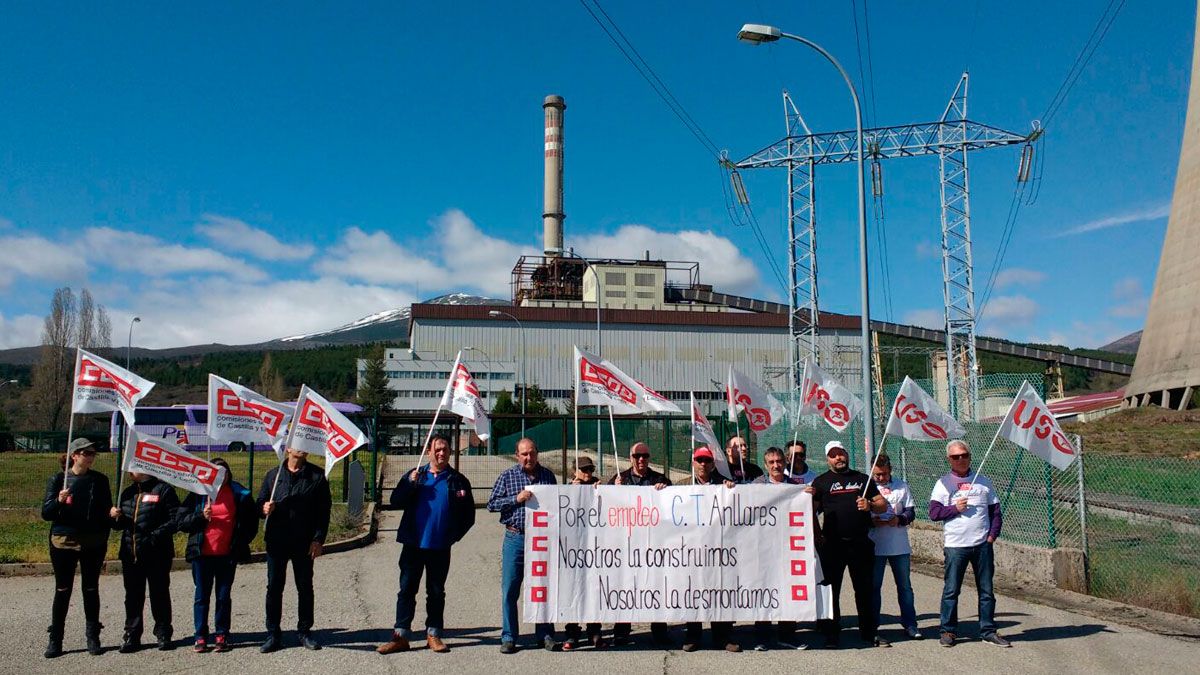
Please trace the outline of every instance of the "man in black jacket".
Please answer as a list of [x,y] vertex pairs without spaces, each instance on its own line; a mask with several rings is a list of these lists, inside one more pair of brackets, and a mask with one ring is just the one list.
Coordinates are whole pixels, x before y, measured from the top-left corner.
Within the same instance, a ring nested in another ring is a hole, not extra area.
[[146,474],[130,473],[133,484],[122,491],[117,506],[112,507],[110,514],[122,532],[119,552],[125,591],[125,607],[126,617],[123,642],[119,652],[128,653],[139,650],[143,627],[143,613],[148,585],[154,626],[153,630],[160,651],[170,649],[173,630],[170,591],[170,569],[174,554],[173,534],[176,530],[177,510],[180,504],[174,486]]
[[311,651],[322,648],[310,634],[314,620],[313,561],[322,554],[330,520],[331,502],[330,488],[322,469],[306,462],[308,453],[288,448],[284,464],[271,470],[265,475],[257,502],[259,511],[266,520],[264,528],[267,567],[266,620],[267,638],[259,650],[264,653],[276,651],[282,646],[281,624],[283,588],[286,580],[287,566],[291,562],[298,599],[297,631],[300,644]]
[[[641,487],[651,487],[656,490],[660,490],[672,484],[669,477],[651,468],[649,464],[650,456],[650,448],[646,443],[638,441],[629,450],[630,468],[618,473],[610,480],[608,484]],[[665,647],[670,645],[667,623],[656,622],[651,624],[652,639],[657,646]],[[630,641],[631,623],[615,623],[613,645],[618,647],[626,645]]]
[[400,577],[396,608],[396,620],[392,639],[376,648],[378,653],[385,655],[410,649],[411,627],[415,612],[416,596],[422,575],[426,573],[426,640],[429,648],[436,653],[446,653],[450,649],[441,639],[445,601],[445,586],[451,558],[451,547],[463,537],[475,522],[475,507],[469,480],[449,466],[450,449],[448,437],[436,433],[431,437],[428,450],[429,463],[405,475],[392,493],[390,503],[393,508],[403,508],[405,512],[397,532],[397,541],[403,545],[399,561]]

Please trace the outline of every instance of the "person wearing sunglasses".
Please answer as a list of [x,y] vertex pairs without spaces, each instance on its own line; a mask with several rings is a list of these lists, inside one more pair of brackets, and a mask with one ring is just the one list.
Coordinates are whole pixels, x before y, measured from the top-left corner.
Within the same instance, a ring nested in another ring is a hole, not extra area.
[[963,440],[951,440],[945,452],[951,470],[935,483],[930,499],[929,510],[931,520],[943,523],[944,545],[944,584],[940,613],[940,646],[953,647],[957,639],[958,619],[958,600],[967,565],[974,571],[978,598],[979,631],[982,641],[1000,647],[1011,647],[1010,642],[998,634],[995,622],[995,598],[993,590],[994,559],[993,544],[1000,534],[1002,521],[999,501],[991,481],[985,476],[971,474],[971,450]]
[[[701,446],[693,452],[693,471],[694,485],[723,485],[727,488],[732,488],[736,485],[732,480],[718,472],[715,467],[713,451],[706,447]],[[733,622],[711,622],[710,627],[713,648],[723,648],[729,652],[735,653],[743,651],[732,635]],[[685,627],[685,636],[682,651],[693,652],[698,649],[701,640],[702,622],[686,622]]]
[[[630,464],[629,468],[616,474],[608,484],[641,487],[651,487],[657,491],[671,485],[669,477],[651,468],[649,464],[650,456],[650,448],[646,443],[638,441],[632,445],[629,452]],[[652,639],[656,646],[665,647],[670,646],[667,623],[651,623]],[[614,646],[620,647],[630,643],[631,623],[616,623],[614,627]]]
[[80,568],[87,650],[92,656],[103,653],[99,636],[101,628],[98,585],[112,522],[109,516],[113,501],[108,477],[91,469],[97,452],[93,442],[85,438],[77,438],[71,442],[68,453],[59,457],[63,470],[58,471],[48,480],[41,510],[42,519],[52,523],[49,535],[49,555],[54,574],[55,585],[48,645],[44,653],[45,658],[53,658],[62,654],[65,622],[70,602],[76,566]]
[[[591,457],[586,455],[580,455],[575,461],[575,473],[569,484],[576,485],[600,485],[600,479],[595,475],[596,467]],[[581,626],[577,623],[567,623],[564,628],[565,640],[561,646],[564,651],[575,650],[581,638]],[[598,623],[587,623],[586,628],[588,639],[594,649],[603,649],[608,646],[602,635],[602,625]]]

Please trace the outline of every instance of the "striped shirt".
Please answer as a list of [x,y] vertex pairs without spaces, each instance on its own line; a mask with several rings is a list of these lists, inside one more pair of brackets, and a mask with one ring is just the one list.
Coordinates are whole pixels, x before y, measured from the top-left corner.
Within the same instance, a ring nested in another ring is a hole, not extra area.
[[525,514],[524,505],[517,503],[516,496],[530,485],[550,485],[558,483],[555,476],[549,469],[539,464],[535,467],[534,476],[530,477],[518,463],[504,471],[498,476],[487,504],[489,512],[499,512],[501,524],[523,533],[525,525]]

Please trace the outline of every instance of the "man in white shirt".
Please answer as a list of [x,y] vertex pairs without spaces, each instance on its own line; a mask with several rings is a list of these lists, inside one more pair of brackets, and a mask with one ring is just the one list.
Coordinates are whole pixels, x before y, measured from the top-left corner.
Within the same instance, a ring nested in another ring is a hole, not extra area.
[[968,565],[974,571],[978,595],[979,633],[984,642],[1002,647],[1011,647],[1009,641],[999,635],[994,619],[995,599],[993,588],[994,562],[993,543],[999,536],[1002,524],[999,501],[991,481],[982,475],[971,476],[971,455],[969,447],[963,440],[951,440],[947,446],[947,457],[951,470],[936,482],[931,495],[929,507],[931,520],[944,523],[944,585],[940,615],[940,646],[953,647],[957,638],[958,616],[957,605],[963,579]]
[[918,631],[911,577],[911,545],[909,539],[909,525],[915,518],[915,504],[908,485],[904,480],[893,479],[890,458],[885,454],[879,454],[873,473],[873,478],[881,494],[888,501],[888,508],[884,513],[872,515],[874,526],[869,534],[875,546],[874,587],[876,613],[881,611],[881,590],[886,570],[890,565],[897,590],[897,598],[901,614],[901,624],[908,636],[913,639],[921,639],[923,635]]

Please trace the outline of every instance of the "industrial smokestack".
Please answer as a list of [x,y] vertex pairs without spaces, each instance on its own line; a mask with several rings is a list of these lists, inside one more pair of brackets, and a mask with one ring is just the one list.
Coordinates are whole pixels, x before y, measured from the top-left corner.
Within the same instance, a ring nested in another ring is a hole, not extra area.
[[563,210],[563,121],[566,105],[564,99],[557,95],[546,96],[543,104],[545,121],[545,136],[544,157],[545,161],[543,230],[544,252],[546,256],[558,256],[563,248],[563,221],[565,217]]

